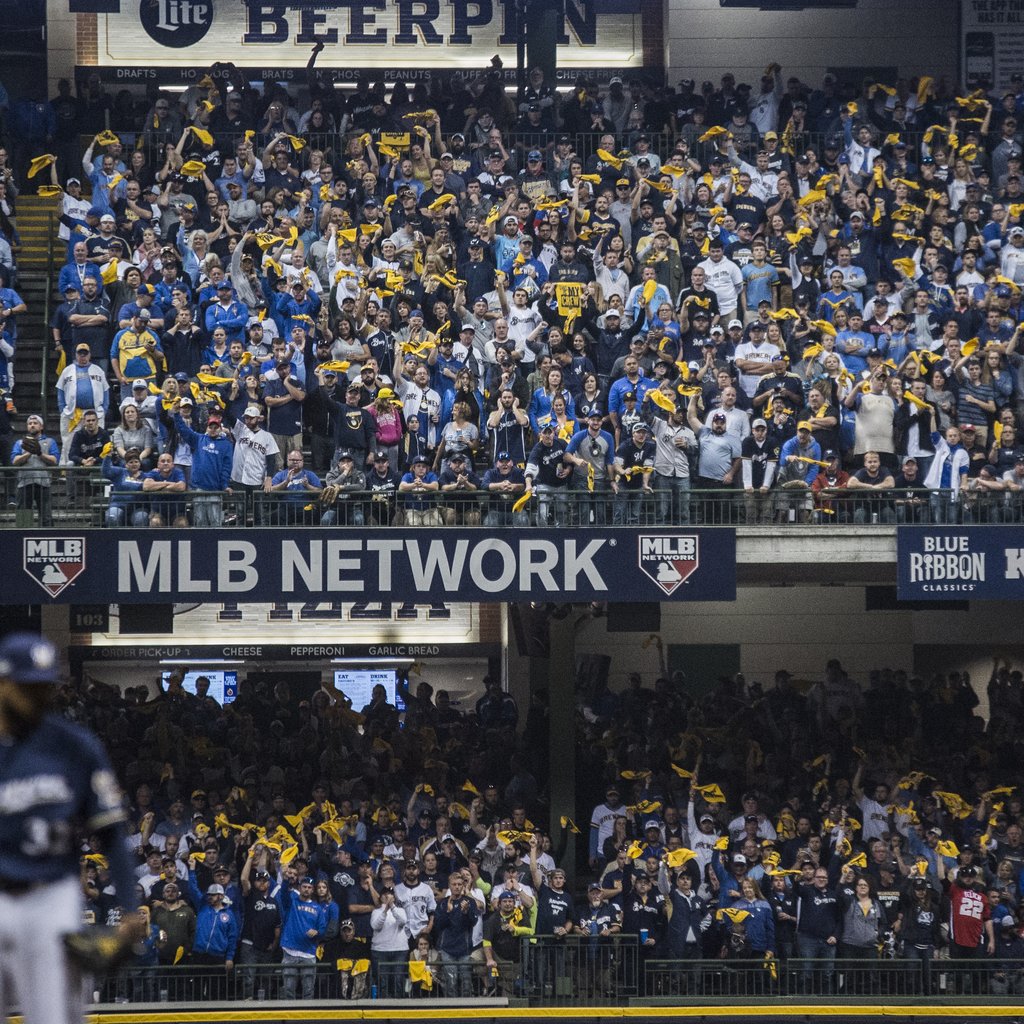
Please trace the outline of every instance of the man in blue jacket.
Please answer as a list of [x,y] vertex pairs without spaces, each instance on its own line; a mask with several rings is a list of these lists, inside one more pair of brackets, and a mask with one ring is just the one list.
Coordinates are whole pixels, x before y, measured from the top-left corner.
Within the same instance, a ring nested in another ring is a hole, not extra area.
[[471,994],[471,972],[470,959],[474,926],[479,916],[475,900],[465,894],[463,878],[456,872],[449,878],[450,894],[436,904],[434,930],[446,978],[446,993],[453,997]]
[[778,456],[779,476],[782,493],[777,508],[780,521],[787,517],[790,509],[804,522],[809,522],[813,503],[810,487],[823,464],[820,445],[813,439],[812,424],[808,421],[799,421],[797,428],[797,434],[783,444]]
[[[235,915],[225,903],[225,891],[222,885],[215,883],[207,887],[205,897],[200,892],[196,883],[194,874],[191,870],[187,877],[187,885],[190,901],[197,911],[195,935],[190,960],[192,964],[202,966],[222,966],[228,971],[233,969],[238,939],[238,923]],[[220,985],[215,982],[211,985],[203,985],[197,994],[200,998],[221,997]]]
[[248,323],[249,313],[246,305],[234,299],[230,282],[224,280],[217,286],[217,301],[206,308],[205,325],[208,334],[212,335],[214,329],[219,326],[224,328],[229,342],[244,340],[244,331]]
[[296,997],[296,988],[300,973],[302,978],[302,999],[307,1000],[313,999],[316,962],[316,948],[327,926],[327,916],[324,907],[313,899],[314,889],[314,878],[307,876],[300,881],[297,893],[286,885],[281,887],[277,897],[284,923],[281,938],[283,973],[282,998],[293,1001]]
[[179,435],[193,451],[191,486],[196,491],[219,492],[195,497],[193,508],[193,521],[195,526],[221,526],[223,521],[223,512],[221,492],[230,491],[230,476],[233,460],[233,446],[231,441],[222,431],[222,415],[217,409],[209,413],[206,432],[200,435],[186,424],[178,411],[176,402],[175,423]]

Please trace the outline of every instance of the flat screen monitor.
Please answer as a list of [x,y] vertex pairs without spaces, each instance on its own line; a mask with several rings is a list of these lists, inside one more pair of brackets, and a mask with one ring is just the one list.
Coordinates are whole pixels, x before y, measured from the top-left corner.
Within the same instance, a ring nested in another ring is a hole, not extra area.
[[399,711],[404,711],[404,702],[398,699],[396,694],[397,678],[394,669],[343,669],[334,671],[334,686],[350,699],[352,709],[357,712],[370,703],[373,688],[378,684],[383,685],[387,694],[387,701],[396,706]]
[[[206,677],[210,683],[207,695],[223,706],[231,703],[236,699],[238,691],[237,672],[233,671],[211,670],[201,670],[184,673],[183,686],[185,691],[192,694],[196,694],[196,680],[200,677]],[[162,674],[162,687],[165,692],[168,687],[171,672],[165,670]]]

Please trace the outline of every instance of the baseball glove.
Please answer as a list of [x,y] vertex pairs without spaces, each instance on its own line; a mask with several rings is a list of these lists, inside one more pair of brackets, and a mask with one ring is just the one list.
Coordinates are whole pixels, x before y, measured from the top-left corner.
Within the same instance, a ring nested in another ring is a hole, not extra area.
[[321,505],[326,506],[334,505],[340,493],[340,489],[337,485],[331,484],[327,484],[323,489],[321,493],[320,500]]
[[63,936],[65,949],[70,959],[84,972],[90,974],[102,974],[113,970],[131,956],[132,950],[131,944],[116,928],[106,927],[93,927],[86,930],[68,933]]

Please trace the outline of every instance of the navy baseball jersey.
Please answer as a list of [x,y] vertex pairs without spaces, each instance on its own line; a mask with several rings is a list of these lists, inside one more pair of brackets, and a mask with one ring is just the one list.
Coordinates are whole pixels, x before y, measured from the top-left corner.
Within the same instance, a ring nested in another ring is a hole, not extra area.
[[79,874],[78,832],[91,833],[124,821],[125,815],[121,792],[107,758],[97,739],[81,728],[51,713],[30,736],[22,740],[0,739],[0,878],[17,882],[53,882]]

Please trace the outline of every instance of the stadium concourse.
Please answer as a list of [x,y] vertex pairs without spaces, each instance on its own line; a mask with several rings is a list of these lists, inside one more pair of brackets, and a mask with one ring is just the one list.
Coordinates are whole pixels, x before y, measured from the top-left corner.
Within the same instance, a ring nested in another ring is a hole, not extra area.
[[[636,581],[661,601],[699,569],[735,598],[733,564],[698,565],[697,544],[762,543],[761,570],[786,584],[785,533],[892,554],[893,525],[1001,538],[1022,522],[1024,195],[1019,117],[1024,92],[956,91],[938,77],[872,82],[843,96],[832,80],[805,84],[772,62],[756,86],[585,82],[564,96],[535,71],[513,105],[489,76],[447,93],[363,82],[349,92],[326,87],[316,76],[316,48],[305,89],[254,85],[230,65],[183,91],[109,97],[99,81],[58,95],[39,116],[60,125],[37,147],[20,105],[6,115],[0,189],[4,525],[18,527],[19,587],[55,600],[82,574],[114,571],[84,551],[115,552],[167,600],[224,597],[235,578],[191,559],[217,530],[249,558],[287,542],[293,577],[311,578],[315,553],[393,534],[409,552],[423,538],[546,529],[552,537],[658,527],[649,563],[629,532],[630,575],[610,576],[625,594]],[[482,671],[461,699],[402,668],[360,702],[319,676],[305,697],[257,673],[216,684],[185,655],[163,681],[78,672],[56,698],[63,713],[103,736],[129,801],[131,846],[146,937],[120,971],[97,980],[90,993],[97,1021],[559,1017],[660,1020],[683,1016],[1014,1016],[1024,989],[1024,803],[1020,755],[1024,678],[990,623],[968,639],[975,673],[887,659],[865,669],[851,645],[800,622],[815,663],[798,681],[781,665],[757,679],[732,670],[577,671],[570,635],[586,614],[546,592],[504,630],[547,637],[531,655],[566,669],[554,686]],[[56,261],[44,392],[60,414],[51,423],[13,376],[30,305],[19,294],[19,209],[53,203]],[[83,835],[80,880],[88,927],[120,922],[103,843]],[[764,629],[781,629],[790,605],[760,606]],[[821,560],[817,582],[839,580],[844,568]],[[636,630],[617,656],[644,659]],[[240,622],[238,605],[222,609],[221,634]],[[170,587],[171,538],[181,593]],[[744,625],[745,649],[767,639]]]

